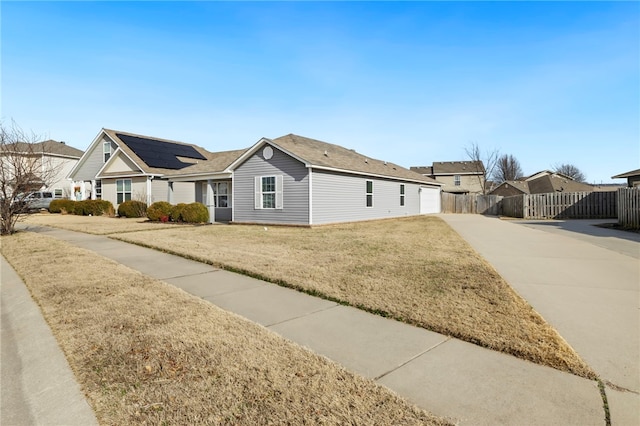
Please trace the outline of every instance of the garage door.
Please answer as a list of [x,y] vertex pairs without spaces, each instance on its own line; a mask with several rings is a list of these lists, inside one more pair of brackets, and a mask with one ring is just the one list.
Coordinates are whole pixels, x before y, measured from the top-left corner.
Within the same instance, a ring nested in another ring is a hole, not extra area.
[[441,213],[441,201],[440,188],[426,187],[420,187],[420,214],[426,214]]

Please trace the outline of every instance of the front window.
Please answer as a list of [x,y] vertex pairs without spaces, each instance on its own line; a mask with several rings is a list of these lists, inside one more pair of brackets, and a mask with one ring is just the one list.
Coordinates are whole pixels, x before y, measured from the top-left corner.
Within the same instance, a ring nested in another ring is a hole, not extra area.
[[131,179],[118,179],[116,182],[117,204],[121,204],[125,201],[131,200]]
[[366,206],[368,207],[372,207],[373,205],[373,181],[366,180]]
[[106,163],[109,159],[111,155],[111,143],[107,141],[106,141],[104,142],[103,143],[103,152],[104,162]]
[[461,176],[459,175],[454,175],[454,185],[456,186],[460,186],[461,184]]
[[214,207],[219,208],[217,207],[224,208],[229,207],[229,182],[219,182],[217,183],[213,183],[212,187],[213,191],[213,195]]
[[266,177],[262,177],[261,189],[262,197],[262,209],[271,209],[276,207],[276,180],[275,176],[270,176]]
[[57,200],[58,199],[63,197],[63,190],[61,189],[54,189],[54,196]]
[[404,184],[400,184],[400,206],[404,206],[405,204],[405,186]]
[[96,199],[102,199],[102,189],[101,180],[96,180],[95,183],[95,193]]

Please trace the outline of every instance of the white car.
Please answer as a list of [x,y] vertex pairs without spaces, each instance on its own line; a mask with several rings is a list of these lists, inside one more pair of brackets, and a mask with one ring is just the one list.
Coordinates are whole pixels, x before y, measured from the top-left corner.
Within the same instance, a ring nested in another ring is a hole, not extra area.
[[38,191],[29,194],[24,199],[24,201],[28,207],[28,210],[35,210],[48,209],[51,202],[54,198],[52,192],[46,191]]

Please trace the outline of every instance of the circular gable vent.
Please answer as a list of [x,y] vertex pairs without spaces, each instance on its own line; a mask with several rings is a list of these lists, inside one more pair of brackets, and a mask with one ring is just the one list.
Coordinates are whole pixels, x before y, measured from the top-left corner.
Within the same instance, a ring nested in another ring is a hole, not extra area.
[[264,148],[263,153],[264,158],[267,160],[271,159],[273,156],[273,151],[272,147],[268,146]]

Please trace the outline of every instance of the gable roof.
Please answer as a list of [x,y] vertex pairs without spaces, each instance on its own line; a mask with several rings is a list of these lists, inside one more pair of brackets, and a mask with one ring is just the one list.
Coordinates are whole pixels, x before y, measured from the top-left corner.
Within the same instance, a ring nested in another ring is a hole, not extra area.
[[433,162],[432,166],[418,166],[410,167],[411,170],[424,175],[432,176],[445,175],[468,174],[479,175],[483,174],[485,169],[482,161],[452,161],[448,162]]
[[637,170],[634,170],[616,175],[611,177],[612,179],[619,178],[625,178],[637,176],[640,176],[640,169],[635,169]]
[[533,175],[526,180],[517,180],[505,181],[492,191],[493,192],[504,186],[510,186],[526,194],[535,194],[559,192],[590,192],[595,190],[592,185],[576,181],[562,174],[544,174],[541,172]]
[[519,180],[508,180],[510,181],[505,181],[489,192],[492,193],[497,191],[502,187],[512,187],[521,192],[525,194],[529,194],[530,192],[528,182]]
[[26,154],[44,154],[56,156],[68,157],[78,159],[83,155],[83,151],[70,146],[63,142],[52,140],[52,139],[35,143],[21,142],[17,142],[14,144],[7,144],[2,146],[3,149],[10,147],[12,151]]
[[196,145],[166,139],[107,129],[101,129],[111,140],[115,142],[125,155],[130,159],[146,174],[153,174],[164,175],[188,167],[201,161],[207,161],[212,153]]
[[308,167],[339,172],[392,178],[428,184],[443,185],[433,179],[412,171],[396,164],[371,158],[358,153],[354,150],[348,149],[341,146],[293,134],[289,134],[272,140],[263,138],[233,163],[229,168],[235,168],[243,162],[265,144],[270,144],[302,162]]

